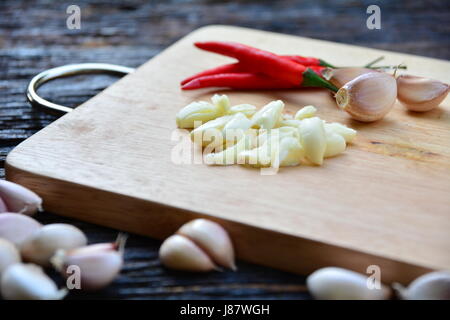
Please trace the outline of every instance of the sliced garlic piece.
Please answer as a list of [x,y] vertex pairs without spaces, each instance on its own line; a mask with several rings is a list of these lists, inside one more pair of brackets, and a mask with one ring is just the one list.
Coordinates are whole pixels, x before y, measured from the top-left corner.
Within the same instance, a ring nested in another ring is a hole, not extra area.
[[308,118],[301,121],[300,132],[300,138],[301,144],[304,149],[306,158],[312,163],[318,165],[322,165],[327,143],[326,142],[326,137],[323,122],[320,118],[316,117]]
[[256,108],[254,105],[248,104],[241,104],[237,105],[230,107],[229,112],[229,114],[243,113],[246,117],[251,118],[256,112]]
[[221,112],[221,114],[228,114],[230,109],[230,103],[229,99],[227,95],[222,95],[216,94],[210,99],[217,108],[218,112]]
[[346,145],[345,139],[340,135],[332,132],[326,132],[326,148],[324,156],[326,158],[335,156],[345,151]]
[[218,117],[224,114],[223,110],[220,109],[210,103],[203,101],[196,101],[189,104],[183,108],[177,113],[176,118],[176,122],[178,127],[187,129],[194,128],[196,123],[194,122],[200,122],[205,123]]
[[324,123],[325,130],[328,131],[333,132],[340,135],[344,138],[347,143],[352,142],[353,140],[356,136],[357,131],[339,123]]
[[310,105],[306,106],[297,111],[297,112],[295,115],[294,119],[299,120],[301,120],[315,116],[317,110],[314,106]]
[[190,135],[193,142],[199,145],[206,146],[215,146],[222,145],[224,141],[222,131],[225,126],[234,116],[229,115],[225,115],[227,116],[222,116],[215,119],[207,122],[198,127],[191,131]]
[[274,128],[278,123],[282,112],[284,108],[284,104],[281,100],[277,100],[271,102],[255,113],[252,118],[252,128],[270,129]]

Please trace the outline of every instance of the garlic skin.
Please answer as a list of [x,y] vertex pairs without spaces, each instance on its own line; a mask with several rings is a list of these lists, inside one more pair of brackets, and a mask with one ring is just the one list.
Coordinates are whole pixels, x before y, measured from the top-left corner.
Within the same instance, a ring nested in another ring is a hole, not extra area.
[[314,106],[310,105],[306,106],[297,111],[294,118],[296,120],[302,120],[307,118],[314,117],[317,111],[317,110]]
[[327,267],[318,270],[309,275],[306,282],[309,291],[314,298],[318,300],[382,300],[389,299],[391,292],[389,288],[383,285],[382,284],[380,289],[369,289],[367,285],[367,277],[361,274],[345,269],[334,267]]
[[256,112],[256,108],[254,105],[248,104],[240,104],[238,105],[237,105],[230,107],[229,112],[229,114],[234,115],[232,114],[240,113],[244,114],[247,118],[251,118]]
[[1,197],[0,198],[0,213],[7,212],[8,210],[6,206],[6,205]]
[[38,230],[22,244],[20,248],[21,254],[25,261],[32,262],[42,266],[49,266],[50,259],[55,253],[59,249],[69,250],[84,246],[86,245],[87,239],[82,231],[72,225],[59,223],[60,224],[50,224],[44,226]]
[[160,261],[167,267],[172,269],[195,272],[206,272],[218,269],[207,254],[192,241],[185,237],[180,235],[172,235],[165,240],[161,246],[159,252]]
[[69,266],[74,265],[80,267],[80,275],[81,289],[90,290],[97,290],[105,287],[115,280],[123,265],[123,248],[125,240],[119,237],[118,241],[123,241],[123,245],[119,245],[122,249],[118,250],[118,245],[115,243],[104,243],[91,245],[70,250],[58,250],[51,259],[52,265],[66,277],[71,275],[66,272]]
[[409,285],[405,290],[401,285],[397,284],[392,285],[402,299],[407,300],[450,300],[450,272],[446,271],[437,271],[422,275],[409,284]]
[[19,251],[17,249],[14,244],[10,242],[5,239],[0,238],[0,277],[2,273],[8,266],[9,266],[13,264],[21,262],[21,259]]
[[374,73],[368,73],[361,75],[349,82],[339,89],[335,96],[338,106],[349,114],[353,119],[364,122],[370,122],[382,119],[392,108],[397,98],[397,84],[394,77],[384,72],[376,72]]
[[177,234],[184,236],[191,240],[207,253],[212,260],[217,264],[236,271],[236,266],[234,260],[234,249],[230,238],[226,230],[221,226],[215,222],[204,219],[195,219],[183,225],[177,232]]
[[326,69],[323,73],[325,78],[331,82],[335,87],[340,88],[350,81],[354,79],[363,74],[379,72],[375,70],[366,68],[351,67],[351,68]]
[[301,144],[304,149],[306,158],[312,163],[318,165],[322,165],[327,143],[326,138],[323,122],[320,118],[316,117],[308,118],[301,121],[300,130],[300,138]]
[[6,268],[1,276],[0,290],[4,299],[9,300],[60,300],[67,294],[67,290],[64,289],[58,290],[55,284],[43,271],[41,267],[31,264],[27,264],[17,263]]
[[280,100],[270,102],[261,109],[254,114],[252,118],[252,128],[271,129],[275,127],[279,120],[281,116],[282,112],[284,108],[284,103]]
[[20,213],[28,215],[33,215],[38,211],[42,211],[42,200],[37,194],[30,190],[18,184],[8,181],[0,180],[0,196],[6,205],[8,211]]
[[433,79],[408,75],[402,75],[397,78],[398,95],[397,96],[398,100],[409,110],[417,112],[424,112],[429,111],[437,107],[447,96],[449,89],[449,85]]
[[8,213],[10,212],[0,214],[0,238],[3,238],[11,242],[15,245],[19,247],[30,237],[42,227],[42,225],[31,217],[22,214],[16,213]]

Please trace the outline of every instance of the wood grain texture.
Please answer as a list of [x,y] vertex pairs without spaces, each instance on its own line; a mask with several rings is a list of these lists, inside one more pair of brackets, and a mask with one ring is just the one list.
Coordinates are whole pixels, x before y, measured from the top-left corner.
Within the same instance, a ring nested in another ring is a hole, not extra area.
[[[450,59],[450,39],[446,21],[450,10],[444,1],[410,1],[406,2],[380,1],[357,2],[351,1],[266,1],[126,1],[76,1],[82,9],[82,30],[69,30],[65,29],[66,3],[44,1],[27,1],[7,0],[0,2],[0,133],[0,176],[3,176],[4,157],[15,145],[53,121],[56,118],[33,109],[27,104],[23,93],[29,79],[35,74],[47,68],[75,62],[101,62],[118,63],[130,66],[138,66],[175,40],[200,26],[215,23],[231,24],[404,52],[446,59]],[[289,298],[301,299],[309,297],[304,292],[302,277],[239,262],[240,273],[221,273],[197,276],[169,272],[161,267],[156,258],[159,241],[133,236],[128,246],[125,269],[122,275],[114,285],[102,292],[89,294],[71,294],[73,298]],[[47,98],[62,104],[75,106],[99,92],[116,79],[103,76],[59,80],[39,90]],[[116,231],[45,213],[38,217],[44,223],[63,221],[77,224],[86,232],[92,242],[109,241],[115,238]],[[371,31],[365,28],[365,8],[370,4],[381,5],[383,17],[382,31]],[[396,153],[395,147],[378,145],[387,152]]]
[[440,108],[423,116],[412,116],[399,105],[382,121],[370,124],[363,124],[352,121],[347,114],[337,109],[328,92],[317,90],[287,90],[264,92],[227,92],[234,104],[249,103],[262,106],[272,100],[281,99],[286,102],[287,111],[293,115],[303,105],[314,104],[319,108],[318,116],[329,121],[337,121],[358,129],[359,134],[354,144],[343,156],[327,160],[322,167],[283,168],[275,175],[263,175],[258,170],[241,167],[211,167],[193,162],[201,150],[194,150],[193,158],[188,164],[177,165],[172,157],[177,140],[172,139],[174,134],[180,134],[175,125],[174,118],[179,109],[193,100],[205,100],[218,90],[210,89],[192,92],[180,92],[179,80],[203,68],[224,63],[228,59],[200,51],[192,46],[192,42],[213,39],[233,40],[265,49],[276,48],[279,54],[293,54],[301,48],[306,56],[322,51],[323,60],[360,65],[383,54],[388,64],[397,64],[401,61],[411,66],[409,72],[450,82],[450,63],[442,61],[235,27],[209,26],[195,31],[70,113],[59,119],[16,147],[7,157],[7,178],[29,187],[44,197],[48,210],[87,221],[161,239],[170,235],[185,222],[197,216],[217,220],[232,234],[238,258],[288,271],[304,274],[324,266],[335,265],[363,272],[370,264],[382,267],[384,282],[408,282],[428,269],[450,269],[450,222],[448,209],[450,205],[450,144],[449,99],[445,100]]

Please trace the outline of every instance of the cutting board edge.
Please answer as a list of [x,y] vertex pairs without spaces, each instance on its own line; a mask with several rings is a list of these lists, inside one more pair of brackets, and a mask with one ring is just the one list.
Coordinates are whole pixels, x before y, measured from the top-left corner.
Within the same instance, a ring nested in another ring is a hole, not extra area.
[[[6,179],[27,187],[40,195],[44,201],[44,208],[50,212],[115,229],[162,240],[174,233],[183,224],[195,218],[206,218],[217,222],[226,228],[233,240],[238,258],[245,261],[285,271],[303,275],[308,274],[319,268],[330,266],[337,266],[364,273],[369,265],[378,265],[382,271],[382,281],[386,283],[398,282],[406,284],[424,273],[440,269],[432,266],[422,266],[379,256],[358,250],[262,228],[244,223],[193,211],[116,193],[109,191],[96,189],[67,181],[43,176],[12,165],[9,160],[5,162]],[[131,212],[153,211],[142,222],[142,215],[136,215],[134,219],[139,219],[139,223],[133,222],[128,224],[122,213],[131,207]],[[95,215],[87,214],[92,208],[101,209],[103,203],[109,203],[108,209],[104,211],[96,211]],[[74,193],[78,193],[78,197],[73,197]],[[70,200],[61,202],[61,198]],[[115,207],[115,212],[108,211]],[[290,248],[285,250],[279,248]]]

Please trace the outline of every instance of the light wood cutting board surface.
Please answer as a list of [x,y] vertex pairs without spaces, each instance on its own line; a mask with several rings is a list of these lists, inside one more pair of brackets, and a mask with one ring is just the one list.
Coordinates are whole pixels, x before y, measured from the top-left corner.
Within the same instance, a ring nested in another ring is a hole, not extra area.
[[[211,26],[195,31],[69,114],[64,116],[19,145],[7,157],[7,178],[30,187],[42,196],[47,210],[99,224],[158,238],[167,237],[183,223],[195,217],[207,217],[224,225],[231,233],[239,258],[297,273],[307,273],[322,266],[337,265],[365,273],[368,265],[380,265],[383,280],[405,282],[430,269],[450,269],[450,98],[446,99],[438,109],[424,114],[410,113],[397,104],[384,120],[369,125],[352,121],[345,112],[338,110],[330,94],[322,90],[236,91],[207,89],[187,92],[179,90],[179,81],[196,72],[230,61],[230,59],[196,49],[191,43],[203,40],[228,40],[237,41],[282,54],[299,54],[318,57],[337,65],[362,65],[381,55],[386,56],[384,64],[408,64],[408,74],[428,76],[450,83],[450,63],[445,61],[235,27]],[[175,138],[184,134],[176,129],[175,116],[178,110],[193,100],[207,100],[217,92],[228,94],[233,104],[250,103],[260,107],[272,100],[281,99],[286,103],[287,112],[293,114],[302,106],[312,104],[318,108],[320,117],[328,121],[338,121],[358,130],[358,137],[342,156],[325,160],[323,167],[305,166],[283,168],[275,175],[261,175],[259,170],[239,166],[213,167],[200,164],[176,164],[170,159],[175,146],[180,143]]]

